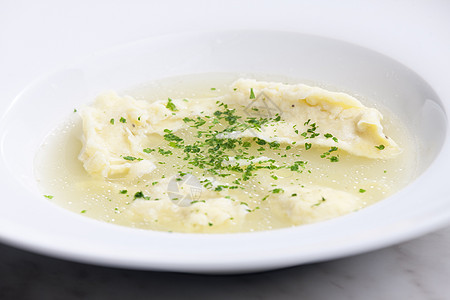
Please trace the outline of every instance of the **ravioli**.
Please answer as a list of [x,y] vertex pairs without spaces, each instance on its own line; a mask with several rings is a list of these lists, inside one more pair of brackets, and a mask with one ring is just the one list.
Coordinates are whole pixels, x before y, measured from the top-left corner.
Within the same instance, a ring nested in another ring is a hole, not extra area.
[[[143,101],[138,101],[129,96],[121,97],[114,92],[108,92],[97,97],[95,103],[82,109],[81,114],[83,122],[83,147],[79,157],[88,173],[95,176],[108,177],[119,175],[131,175],[131,177],[140,177],[153,171],[156,167],[151,155],[141,152],[150,134],[164,134],[164,129],[169,128],[176,130],[183,125],[182,119],[187,116],[196,115],[212,104],[208,101],[202,101],[202,106],[196,105],[187,105],[183,100],[173,100],[173,105],[177,107],[178,113],[174,114],[167,106],[167,101],[157,101],[150,103]],[[140,159],[133,160],[136,155]]]
[[300,188],[293,186],[288,186],[283,194],[278,194],[271,199],[271,208],[275,214],[282,218],[287,218],[295,225],[307,224],[326,220],[340,216],[363,208],[360,197],[351,194],[347,192],[325,187],[312,186],[308,187],[304,186]]
[[[152,198],[157,200],[139,198],[134,201],[132,209],[125,211],[129,218],[138,222],[157,222],[159,226],[165,226],[169,227],[174,224],[180,223],[178,231],[189,232],[201,232],[210,227],[219,228],[223,227],[227,228],[239,226],[244,220],[249,211],[249,207],[245,204],[234,201],[224,195],[207,190],[203,191],[203,198],[208,200],[194,200],[186,205],[181,206],[176,204],[177,201],[171,201],[168,194],[167,187],[170,181],[167,178],[152,190]],[[188,189],[185,193],[189,193]]]
[[[332,92],[316,87],[312,87],[302,84],[291,85],[271,82],[264,82],[253,80],[241,79],[232,84],[232,88],[237,92],[240,103],[248,103],[248,107],[270,108],[274,114],[280,113],[285,121],[273,126],[265,126],[264,131],[258,132],[257,137],[269,141],[275,141],[292,143],[292,141],[303,142],[307,141],[313,144],[327,147],[338,146],[342,150],[354,155],[372,158],[392,158],[401,153],[400,147],[391,139],[384,134],[381,123],[383,116],[378,110],[364,106],[356,98],[344,93]],[[300,135],[295,131],[307,132],[314,123],[319,125],[321,131],[327,133],[311,138],[311,134]],[[255,132],[244,132],[237,137],[253,136]],[[251,91],[259,96],[250,100]],[[305,120],[315,120],[312,122],[305,122]]]

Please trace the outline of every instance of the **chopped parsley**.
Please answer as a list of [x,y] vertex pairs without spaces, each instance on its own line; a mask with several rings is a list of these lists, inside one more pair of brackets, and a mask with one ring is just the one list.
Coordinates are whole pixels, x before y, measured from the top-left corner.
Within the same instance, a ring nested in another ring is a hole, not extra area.
[[165,156],[171,155],[174,153],[170,150],[165,150],[161,148],[159,148],[158,152],[162,155],[167,155]]
[[339,150],[338,147],[332,146],[328,151],[323,153],[320,157],[322,158],[326,158],[330,160],[330,162],[337,162],[339,161],[339,157],[338,155],[334,156],[329,155],[331,154],[331,153]]
[[379,145],[374,147],[380,150],[386,149],[384,148],[386,147],[382,144]]
[[[217,185],[208,179],[201,182],[203,187],[215,191],[243,189],[246,181],[258,180],[258,175],[266,174],[272,182],[286,177],[284,174],[281,178],[276,171],[282,169],[289,172],[303,173],[307,165],[306,161],[300,160],[301,152],[293,150],[296,142],[287,145],[274,140],[268,140],[257,134],[240,138],[233,137],[233,134],[249,130],[255,132],[263,132],[268,126],[273,126],[278,122],[285,122],[278,112],[274,117],[239,114],[238,109],[220,101],[216,101],[216,109],[210,114],[203,112],[197,115],[182,118],[185,128],[176,131],[168,128],[163,130],[163,143],[153,148],[143,148],[143,153],[165,156],[173,156],[185,163],[181,166],[175,166],[181,174],[181,170],[189,170],[189,173],[207,177],[224,178],[230,178],[230,180]],[[302,124],[306,127],[301,135],[306,139],[311,139],[321,135],[318,131],[319,126],[310,119]],[[271,184],[272,188],[266,196],[261,196],[264,202],[270,195],[284,193],[284,189],[275,184]],[[339,157],[329,154],[338,151],[338,147],[331,147],[323,156],[333,162],[338,161]],[[275,157],[284,158],[279,160],[272,158],[264,160],[259,159],[259,155],[269,150]],[[169,97],[165,107],[172,111],[179,111],[172,100]],[[134,194],[134,199],[150,199],[140,190]],[[121,157],[128,161],[138,161],[144,159],[129,155]],[[331,133],[324,133],[324,138],[337,140]],[[173,164],[161,159],[155,163],[162,165],[165,164],[169,165]],[[307,141],[304,145],[306,150],[311,149],[312,143]],[[250,99],[255,99],[255,93],[252,87],[250,93]],[[147,186],[156,185],[158,181],[147,183]],[[120,121],[125,124],[126,120],[122,117]],[[299,134],[295,124],[294,131]],[[181,181],[181,175],[175,179]],[[110,124],[115,123],[112,118]],[[292,194],[293,198],[298,194]],[[257,163],[252,161],[258,159]],[[187,126],[189,131],[185,131]],[[241,161],[246,163],[241,165]]]
[[252,87],[250,90],[250,94],[249,99],[255,99],[256,98]]
[[126,123],[127,121],[125,118],[121,117],[119,121],[122,123]]
[[186,117],[182,120],[186,123],[191,122],[195,122],[195,120],[191,118]]
[[324,137],[328,139],[330,138],[337,143],[338,141],[338,139],[331,134],[330,133],[326,133],[325,135],[324,133]]
[[339,157],[337,156],[332,156],[330,157],[329,158],[330,162],[338,162],[339,161]]
[[272,193],[276,194],[280,193],[284,193],[284,190],[281,188],[276,188],[272,190]]
[[149,153],[156,151],[155,149],[150,148],[146,148],[142,150],[144,151],[142,152]]
[[323,197],[321,197],[321,200],[311,206],[311,207],[315,207],[320,205],[326,201],[327,200]]
[[134,200],[139,199],[150,200],[150,197],[149,196],[145,196],[143,192],[141,191],[139,191],[135,193],[134,196]]
[[140,161],[144,159],[140,158],[138,158],[131,156],[123,156],[123,159],[130,161],[134,161],[136,160]]
[[173,103],[171,98],[168,98],[168,101],[166,105],[166,108],[172,111],[178,111],[178,110],[174,103]]

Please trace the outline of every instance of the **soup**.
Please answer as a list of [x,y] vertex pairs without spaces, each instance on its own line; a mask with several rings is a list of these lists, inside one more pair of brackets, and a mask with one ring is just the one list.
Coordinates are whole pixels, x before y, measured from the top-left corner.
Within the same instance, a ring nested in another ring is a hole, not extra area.
[[289,84],[209,74],[165,79],[136,88],[120,95],[114,92],[102,93],[93,104],[76,111],[65,124],[55,130],[44,143],[36,159],[37,176],[45,196],[60,205],[77,213],[111,223],[145,229],[167,231],[217,233],[259,231],[318,222],[355,212],[394,193],[407,184],[415,168],[415,157],[413,139],[402,123],[387,110],[366,99],[358,100],[350,95],[297,83]]

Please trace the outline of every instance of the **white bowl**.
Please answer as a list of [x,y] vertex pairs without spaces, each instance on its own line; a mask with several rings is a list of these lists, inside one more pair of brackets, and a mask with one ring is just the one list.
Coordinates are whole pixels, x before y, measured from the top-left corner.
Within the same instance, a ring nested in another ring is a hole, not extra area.
[[[223,32],[189,33],[157,37],[140,41],[97,54],[44,76],[25,89],[15,100],[0,120],[1,151],[0,172],[1,191],[0,210],[0,239],[4,242],[52,256],[95,264],[139,269],[213,273],[231,273],[257,271],[331,259],[372,250],[410,239],[436,229],[450,221],[449,185],[445,175],[450,166],[448,128],[446,113],[450,105],[449,101],[442,102],[432,88],[410,69],[383,55],[361,47],[335,40],[295,33],[267,31],[233,31]],[[328,221],[310,225],[263,232],[231,234],[184,234],[148,231],[123,227],[97,221],[68,211],[53,204],[42,196],[34,177],[33,162],[36,151],[46,135],[80,105],[92,101],[93,97],[103,90],[121,90],[140,83],[171,76],[203,72],[236,72],[273,74],[326,83],[379,101],[399,116],[416,135],[418,147],[417,179],[401,191],[386,199],[361,211]]]

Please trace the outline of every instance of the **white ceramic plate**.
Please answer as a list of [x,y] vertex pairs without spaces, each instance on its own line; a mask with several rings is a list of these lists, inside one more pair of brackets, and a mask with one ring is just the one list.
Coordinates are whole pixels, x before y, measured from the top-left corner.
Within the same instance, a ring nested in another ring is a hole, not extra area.
[[[2,241],[52,256],[95,264],[139,269],[215,273],[233,273],[266,270],[346,256],[387,246],[418,236],[442,226],[450,220],[449,186],[446,177],[450,165],[448,127],[445,112],[449,110],[450,102],[441,100],[428,84],[406,67],[376,52],[340,41],[294,33],[262,31],[234,31],[180,34],[160,37],[140,41],[97,54],[39,79],[22,92],[3,115],[0,121],[1,150],[0,173],[1,194],[0,205],[0,237]],[[416,133],[418,148],[417,179],[404,189],[389,198],[359,212],[317,224],[264,232],[235,234],[185,234],[145,231],[104,223],[64,210],[42,197],[33,174],[33,161],[35,153],[46,135],[80,105],[91,101],[95,95],[104,90],[121,90],[140,83],[171,76],[204,72],[239,72],[272,74],[326,83],[379,101],[397,114]]]

